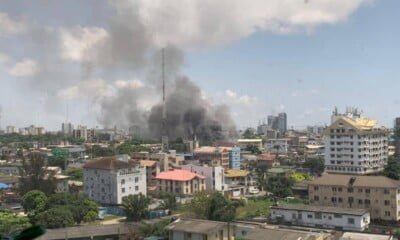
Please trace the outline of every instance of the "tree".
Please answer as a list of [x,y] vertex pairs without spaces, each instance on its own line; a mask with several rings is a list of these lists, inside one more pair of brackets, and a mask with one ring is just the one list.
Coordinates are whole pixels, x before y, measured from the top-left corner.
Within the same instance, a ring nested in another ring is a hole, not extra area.
[[400,164],[394,157],[390,157],[387,163],[387,164],[384,169],[384,175],[392,179],[399,180],[400,178]]
[[133,148],[131,144],[127,142],[125,142],[123,143],[119,145],[118,145],[116,149],[118,154],[131,154],[129,153],[133,152]]
[[13,233],[14,232],[20,231],[31,226],[31,225],[28,218],[23,216],[20,216],[17,214],[9,212],[0,212],[0,235],[9,235]]
[[88,199],[84,194],[80,193],[72,193],[74,194],[66,193],[58,193],[50,196],[47,203],[47,208],[52,208],[61,206],[65,206],[71,213],[73,217],[74,222],[79,224],[83,221],[86,222],[90,222],[95,221],[98,215],[98,207],[96,203]]
[[178,206],[178,204],[176,200],[176,195],[172,193],[164,192],[163,191],[160,195],[161,200],[162,198],[161,208],[164,209],[175,210]]
[[81,168],[68,168],[66,171],[66,175],[68,175],[69,176],[71,180],[78,181],[83,181],[83,169]]
[[168,232],[166,228],[170,223],[170,220],[168,219],[164,219],[153,224],[145,223],[141,223],[143,224],[139,226],[139,231],[141,235],[142,236],[146,238],[147,237],[155,236],[162,237],[165,239],[169,238],[168,237]]
[[122,206],[126,213],[128,221],[129,220],[138,221],[146,217],[146,215],[148,212],[148,208],[150,201],[150,199],[146,196],[141,193],[138,194],[126,196],[122,198]]
[[52,156],[48,158],[48,165],[50,166],[54,166],[59,167],[63,170],[65,170],[66,164],[67,166],[66,160],[67,162],[67,158],[66,157],[56,156]]
[[20,184],[19,189],[21,196],[28,192],[32,190],[39,190],[43,192],[48,195],[55,192],[56,186],[55,178],[54,177],[55,173],[46,170],[47,165],[46,164],[46,156],[39,152],[31,152],[28,156],[28,160],[25,158],[23,158],[22,166],[20,169]]
[[98,145],[94,145],[91,150],[92,154],[92,157],[99,157],[114,156],[115,154],[114,149],[110,147],[102,147]]
[[291,195],[292,193],[291,187],[293,186],[293,181],[289,178],[287,178],[283,176],[274,176],[269,178],[267,183],[266,185],[266,189],[267,191],[272,193],[275,197],[283,198]]
[[253,154],[261,154],[261,152],[259,148],[257,146],[253,145],[247,145],[246,147],[246,151],[249,151]]
[[258,137],[256,135],[254,129],[250,128],[247,128],[242,135],[242,137],[248,139],[253,139]]
[[218,221],[232,221],[235,216],[237,205],[228,199],[218,192],[211,192],[203,191],[195,193],[189,205],[190,214],[197,218]]
[[72,226],[74,225],[74,221],[73,216],[69,208],[64,206],[61,206],[57,207],[51,208],[37,215],[38,222],[37,220],[38,224],[45,226],[47,228],[59,228]]
[[309,159],[311,160],[307,160],[304,164],[303,162],[303,167],[305,168],[309,168],[312,173],[317,175],[321,175],[323,173],[325,166],[323,160],[317,159]]
[[23,206],[26,213],[32,223],[36,222],[36,218],[38,214],[46,209],[46,205],[47,199],[46,195],[42,192],[38,190],[33,190],[23,195],[22,200],[22,206]]

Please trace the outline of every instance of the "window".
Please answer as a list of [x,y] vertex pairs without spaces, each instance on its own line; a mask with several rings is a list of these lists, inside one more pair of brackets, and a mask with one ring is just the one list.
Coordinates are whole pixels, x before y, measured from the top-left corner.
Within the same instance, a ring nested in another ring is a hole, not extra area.
[[125,184],[125,179],[121,179],[121,185]]
[[296,219],[297,214],[295,213],[292,214],[292,219]]
[[312,219],[313,217],[310,213],[309,215],[308,213],[307,218]]
[[348,203],[351,204],[355,201],[354,200],[353,197],[348,197]]
[[342,188],[340,186],[338,189],[338,192],[342,192]]
[[365,189],[365,193],[369,194],[370,193],[370,189]]
[[343,200],[340,196],[338,199],[339,204],[340,203],[344,202],[343,201]]
[[390,205],[390,201],[389,200],[385,200],[384,203],[385,207],[386,206]]
[[334,204],[336,201],[336,197],[332,197],[331,200]]
[[385,215],[386,217],[390,217],[390,211],[385,211]]
[[353,188],[348,188],[348,192],[351,193],[354,191]]
[[314,196],[314,201],[319,201],[319,196]]
[[358,199],[358,204],[363,204],[363,200],[362,199]]
[[139,186],[135,186],[135,191],[139,191]]
[[335,192],[337,191],[337,188],[336,187],[332,187],[332,191]]
[[360,187],[358,190],[359,193],[362,193],[363,191],[362,187],[361,189]]
[[384,194],[387,194],[385,195],[389,194],[389,190],[388,189],[384,189]]
[[348,218],[348,224],[355,224],[355,219],[353,218]]
[[302,219],[302,214],[300,213],[298,213],[298,219]]
[[121,192],[124,193],[125,193],[125,188],[121,188]]
[[334,214],[334,218],[342,218],[342,215],[340,214]]
[[322,219],[322,213],[315,213],[315,219]]
[[135,177],[135,182],[136,184],[139,180],[139,178],[137,177]]
[[314,186],[314,190],[319,190],[319,187],[318,186]]

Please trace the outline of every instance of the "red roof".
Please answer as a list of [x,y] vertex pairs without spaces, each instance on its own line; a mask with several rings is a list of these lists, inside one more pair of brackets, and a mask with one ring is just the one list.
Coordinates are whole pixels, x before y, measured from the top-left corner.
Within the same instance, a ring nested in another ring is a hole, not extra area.
[[274,157],[276,156],[269,153],[262,153],[264,154],[259,154],[261,155],[257,156],[257,160],[266,161],[274,161],[276,157]]
[[162,172],[157,175],[156,178],[157,179],[163,180],[182,181],[187,181],[191,180],[195,178],[205,179],[206,177],[202,175],[191,172],[187,170],[175,169],[174,170]]

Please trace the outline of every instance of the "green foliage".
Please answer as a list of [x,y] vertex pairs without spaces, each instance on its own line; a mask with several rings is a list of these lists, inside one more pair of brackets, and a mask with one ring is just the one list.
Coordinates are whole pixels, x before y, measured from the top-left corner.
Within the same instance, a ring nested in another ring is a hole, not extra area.
[[293,181],[289,178],[282,176],[272,176],[274,177],[269,177],[266,186],[265,186],[267,191],[272,193],[273,195],[277,197],[282,198],[289,196],[293,193],[292,192],[291,188],[293,184]]
[[146,237],[154,236],[163,237],[166,239],[168,238],[168,232],[166,228],[169,224],[170,223],[169,219],[164,219],[153,224],[145,223],[141,223],[143,224],[139,226],[139,231],[141,236]]
[[46,195],[42,192],[38,190],[33,190],[23,195],[22,200],[22,205],[28,217],[32,223],[36,222],[36,218],[39,213],[45,210],[46,206],[47,199]]
[[397,229],[394,229],[393,233],[393,237],[398,239],[399,237],[400,239],[400,228],[395,228]]
[[102,147],[98,145],[94,145],[91,150],[92,155],[94,158],[101,157],[111,156],[115,155],[115,152],[113,148],[109,147]]
[[65,206],[61,206],[52,208],[38,214],[37,219],[37,223],[46,227],[47,228],[57,228],[73,226],[74,225],[74,221],[73,216],[69,208]]
[[83,138],[78,138],[70,137],[67,139],[70,144],[75,145],[82,145],[85,141],[85,139]]
[[253,139],[257,138],[257,136],[254,129],[250,128],[247,128],[242,135],[243,138],[248,139]]
[[253,154],[260,154],[262,153],[258,147],[254,145],[247,145],[246,147],[246,151],[249,151]]
[[122,206],[126,213],[127,217],[128,220],[139,221],[144,218],[145,218],[147,213],[148,213],[148,207],[150,202],[150,198],[140,193],[141,194],[129,195],[122,198]]
[[23,216],[20,216],[14,213],[8,212],[0,212],[0,235],[10,235],[11,233],[23,230],[31,226],[31,225],[28,218]]
[[305,181],[309,181],[313,179],[313,177],[306,173],[295,172],[290,175],[290,179],[294,182],[297,183]]
[[264,216],[264,217],[268,215],[270,208],[273,204],[273,203],[274,202],[269,199],[250,199],[247,204],[238,208],[236,212],[236,219],[240,220],[244,220],[255,217]]
[[303,167],[305,168],[309,168],[312,173],[317,175],[321,175],[323,172],[325,167],[324,162],[323,160],[317,159],[310,159],[303,163]]
[[149,149],[140,145],[141,144],[133,145],[129,142],[125,142],[117,146],[117,153],[120,154],[129,154],[133,152],[135,152],[148,151]]
[[176,195],[172,193],[167,192],[163,192],[161,193],[160,194],[160,198],[162,199],[161,208],[162,209],[166,209],[173,210],[177,209],[178,205],[177,201],[176,200]]
[[81,168],[68,168],[66,171],[66,175],[68,175],[69,176],[71,180],[78,181],[83,181],[83,169]]
[[21,196],[28,192],[32,190],[38,190],[43,192],[47,195],[54,193],[56,187],[56,183],[54,177],[54,173],[46,171],[46,156],[41,153],[37,152],[33,152],[29,154],[28,159],[23,158],[22,166],[20,169],[20,175],[21,175],[19,183],[20,183],[19,189]]
[[48,158],[48,165],[50,166],[54,166],[59,167],[63,170],[65,170],[65,169],[67,158],[61,157],[62,156],[55,157],[57,156],[52,156]]
[[390,157],[384,170],[384,175],[392,179],[399,180],[400,178],[400,164],[394,157]]
[[189,214],[196,218],[212,220],[219,221],[231,221],[235,218],[236,210],[238,205],[228,199],[218,192],[213,192],[201,191],[203,192],[198,192],[194,194],[193,198],[189,204],[188,203]]

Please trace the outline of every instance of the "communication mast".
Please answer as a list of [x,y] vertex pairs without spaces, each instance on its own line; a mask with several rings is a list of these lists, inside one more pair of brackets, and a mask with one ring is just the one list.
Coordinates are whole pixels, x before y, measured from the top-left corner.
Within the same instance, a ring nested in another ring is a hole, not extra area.
[[165,87],[165,61],[164,63],[165,53],[164,48],[162,48],[161,55],[162,61],[161,65],[162,69],[162,74],[161,72],[162,78],[162,102],[163,100],[162,107],[162,135],[161,139],[162,143],[162,151],[168,151],[169,147],[168,135],[167,122],[166,104]]

